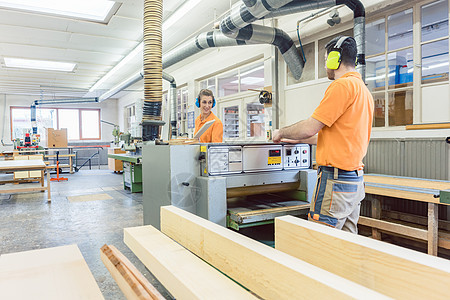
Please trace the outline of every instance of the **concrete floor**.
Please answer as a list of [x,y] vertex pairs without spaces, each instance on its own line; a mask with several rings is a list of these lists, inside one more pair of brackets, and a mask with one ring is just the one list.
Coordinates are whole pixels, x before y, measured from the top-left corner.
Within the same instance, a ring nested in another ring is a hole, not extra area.
[[[105,244],[111,244],[118,248],[163,295],[168,299],[172,298],[164,288],[152,275],[123,242],[123,228],[143,225],[143,218],[142,193],[133,193],[123,190],[122,175],[116,174],[108,170],[92,170],[82,170],[73,174],[61,174],[70,180],[66,182],[52,182],[51,186],[52,196],[52,202],[48,204],[46,192],[35,193],[5,194],[0,194],[0,254],[10,253],[73,244],[77,244],[106,299],[126,299],[100,259],[100,248]],[[114,199],[70,203],[66,196],[73,196],[94,194],[105,193]]]

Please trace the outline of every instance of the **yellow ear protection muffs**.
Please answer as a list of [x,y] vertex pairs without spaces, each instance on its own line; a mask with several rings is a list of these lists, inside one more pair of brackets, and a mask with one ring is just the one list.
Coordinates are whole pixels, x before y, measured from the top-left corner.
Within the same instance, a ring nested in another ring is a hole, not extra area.
[[342,36],[337,42],[333,48],[328,55],[326,63],[327,68],[330,69],[335,70],[339,68],[341,61],[342,48],[341,47],[342,45],[348,37],[349,36]]
[[[199,93],[199,94],[196,99],[195,106],[196,104],[196,107],[200,108],[200,100],[201,94],[203,90],[202,89]],[[212,109],[215,106],[216,102],[214,96],[212,96],[213,103],[212,105]]]

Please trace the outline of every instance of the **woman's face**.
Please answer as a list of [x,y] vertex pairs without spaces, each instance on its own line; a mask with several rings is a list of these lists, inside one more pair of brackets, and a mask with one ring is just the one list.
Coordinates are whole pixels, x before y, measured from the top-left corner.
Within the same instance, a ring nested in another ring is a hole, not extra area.
[[213,98],[212,96],[208,96],[202,95],[200,98],[200,109],[202,114],[209,114],[211,110],[213,103]]

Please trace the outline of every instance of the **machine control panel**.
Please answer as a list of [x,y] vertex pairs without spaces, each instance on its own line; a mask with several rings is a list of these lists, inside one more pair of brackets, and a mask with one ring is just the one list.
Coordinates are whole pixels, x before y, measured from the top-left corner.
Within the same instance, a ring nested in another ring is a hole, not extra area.
[[305,144],[298,145],[284,145],[283,150],[284,148],[284,169],[291,169],[309,167],[310,165],[310,146]]
[[208,170],[205,172],[214,175],[240,173],[242,172],[242,146],[220,146],[218,147],[210,147],[208,150],[207,160],[208,160]]
[[282,151],[282,145],[271,144],[273,145],[264,145],[252,146],[254,145],[243,146],[243,172],[251,172],[273,170],[283,170]]
[[216,145],[211,144],[207,146],[202,146],[201,154],[201,160],[202,176],[206,176],[223,175],[241,173],[249,173],[269,171],[280,171],[286,169],[305,169],[310,167],[311,163],[311,152],[309,144],[278,144],[269,143],[263,144]]

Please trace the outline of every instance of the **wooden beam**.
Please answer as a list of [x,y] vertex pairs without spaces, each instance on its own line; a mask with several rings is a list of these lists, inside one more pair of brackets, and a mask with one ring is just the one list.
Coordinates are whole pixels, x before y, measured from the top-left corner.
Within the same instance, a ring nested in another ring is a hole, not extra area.
[[438,250],[438,209],[437,204],[432,203],[428,203],[428,229],[427,233],[428,249],[428,254],[432,255],[437,256]]
[[385,231],[402,235],[410,237],[421,240],[428,241],[427,234],[427,230],[412,227],[385,221],[362,216],[360,216],[359,219],[358,224],[367,226]]
[[[379,196],[377,195],[373,195],[371,198],[371,217],[377,219],[381,219],[381,213],[382,209],[381,204],[381,200]],[[383,239],[382,238],[381,233],[378,229],[374,228],[372,228],[372,238],[379,240]]]
[[394,185],[406,187],[419,188],[441,190],[450,189],[450,181],[436,180],[425,179],[415,178],[404,178],[396,176],[386,175],[375,175],[367,174],[363,176],[366,183],[373,183],[390,185]]
[[321,268],[397,299],[448,299],[448,284],[450,280],[450,261],[372,239],[360,236],[290,216],[284,216],[275,219],[275,248]]
[[[427,226],[428,222],[428,218],[422,216],[395,211],[383,211],[383,216],[387,218],[399,220],[417,224]],[[439,229],[444,229],[442,230],[450,231],[450,222],[445,220],[439,219],[438,226],[439,224]]]
[[257,299],[253,295],[218,271],[216,270],[162,233],[158,230],[151,226],[140,226],[142,227],[124,228],[124,240],[126,244],[155,276],[174,297],[178,299]]
[[407,125],[405,126],[406,130],[411,130],[430,129],[445,129],[450,128],[450,123],[432,123],[428,124],[415,124]]
[[439,204],[440,202],[439,198],[435,198],[432,194],[413,192],[415,191],[407,191],[381,187],[377,186],[371,186],[367,183],[365,186],[365,191],[367,194],[371,194],[391,197],[403,199],[420,201],[425,202],[435,203]]
[[309,298],[331,298],[335,299],[348,298],[385,298],[385,296],[309,264],[254,240],[173,206],[161,207],[161,230],[170,237],[210,264],[241,284],[263,299],[288,299]]
[[101,258],[103,262],[128,300],[132,299],[155,300],[161,300],[165,299],[156,289],[136,268],[122,253],[113,246],[104,245],[101,249]]

